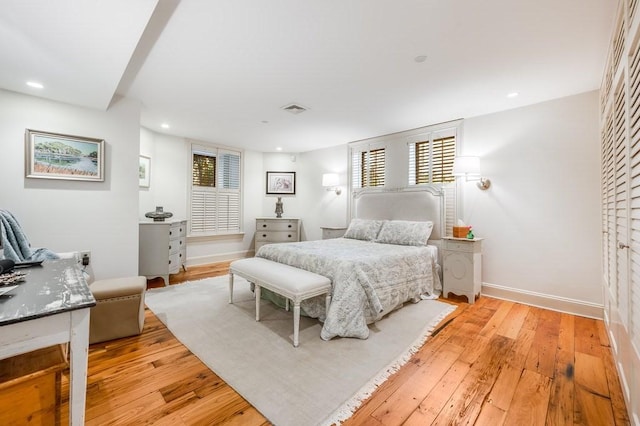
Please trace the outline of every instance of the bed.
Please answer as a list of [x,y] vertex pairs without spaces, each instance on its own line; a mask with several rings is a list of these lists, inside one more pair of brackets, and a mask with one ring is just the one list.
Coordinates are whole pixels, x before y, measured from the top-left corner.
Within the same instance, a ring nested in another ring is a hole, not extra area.
[[330,308],[326,311],[324,297],[312,298],[300,305],[304,313],[323,322],[321,337],[326,341],[338,336],[366,339],[369,334],[368,324],[376,322],[390,312],[401,307],[405,302],[416,302],[428,298],[437,298],[441,291],[438,245],[443,233],[443,196],[437,187],[418,190],[362,192],[354,197],[352,208],[354,216],[344,237],[335,239],[264,245],[257,251],[256,256],[314,272],[332,280],[332,298]]

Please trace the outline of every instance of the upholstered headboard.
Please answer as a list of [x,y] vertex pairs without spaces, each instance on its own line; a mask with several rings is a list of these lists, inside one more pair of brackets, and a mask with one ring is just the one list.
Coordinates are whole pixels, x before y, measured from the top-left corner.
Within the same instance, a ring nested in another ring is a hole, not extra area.
[[352,206],[352,217],[366,219],[375,219],[424,221],[431,220],[434,225],[430,240],[439,240],[445,235],[444,202],[444,192],[440,187],[432,186],[422,186],[418,189],[366,191],[355,193]]

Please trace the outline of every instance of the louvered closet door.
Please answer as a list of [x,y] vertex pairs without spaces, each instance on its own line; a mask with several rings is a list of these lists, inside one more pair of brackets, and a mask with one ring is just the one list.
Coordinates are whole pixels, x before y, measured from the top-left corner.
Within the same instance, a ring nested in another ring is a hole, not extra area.
[[629,111],[630,165],[630,210],[631,222],[630,245],[631,255],[630,306],[631,311],[629,316],[631,321],[629,333],[636,351],[640,353],[640,39],[637,39],[629,60]]
[[613,123],[613,114],[609,110],[603,131],[602,144],[602,198],[603,220],[603,274],[605,282],[604,297],[604,304],[606,315],[605,320],[610,321],[612,308],[616,308],[616,256],[617,252],[615,218],[615,159]]
[[626,97],[624,79],[622,77],[620,82],[616,87],[613,110],[614,116],[615,179],[615,233],[618,246],[616,252],[616,287],[614,295],[618,309],[618,318],[610,318],[616,322],[621,321],[626,329],[628,325],[629,263],[629,207],[628,201],[629,195],[629,147],[627,135],[626,106]]

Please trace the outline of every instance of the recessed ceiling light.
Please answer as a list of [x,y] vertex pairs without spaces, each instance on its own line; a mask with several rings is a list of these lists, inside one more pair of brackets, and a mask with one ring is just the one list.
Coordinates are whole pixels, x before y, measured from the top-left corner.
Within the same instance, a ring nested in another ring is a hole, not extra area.
[[276,151],[282,151],[283,148],[281,147],[276,147]]
[[266,124],[270,123],[269,122],[268,120],[262,120],[261,123]]
[[33,81],[29,81],[25,83],[32,88],[43,89],[44,86],[41,83]]
[[169,129],[170,127],[170,125],[166,123],[162,123],[161,126],[161,127],[165,129]]
[[514,98],[518,96],[520,94],[517,92],[512,92],[506,95],[508,96],[506,97],[510,98]]
[[420,56],[416,56],[414,59],[415,62],[420,63],[424,62],[427,58],[427,56],[425,55],[419,55]]

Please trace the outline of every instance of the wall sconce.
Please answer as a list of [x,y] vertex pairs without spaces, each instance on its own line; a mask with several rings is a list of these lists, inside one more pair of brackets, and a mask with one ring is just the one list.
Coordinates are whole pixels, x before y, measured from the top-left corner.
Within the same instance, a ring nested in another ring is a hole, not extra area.
[[490,187],[491,183],[489,179],[483,178],[481,177],[480,166],[480,161],[479,157],[467,156],[455,156],[452,174],[460,177],[464,176],[466,181],[477,181],[477,186],[482,190],[486,190]]
[[339,178],[338,174],[332,173],[326,173],[322,175],[322,186],[328,191],[335,191],[336,195],[340,195],[342,190],[338,187],[339,183]]

